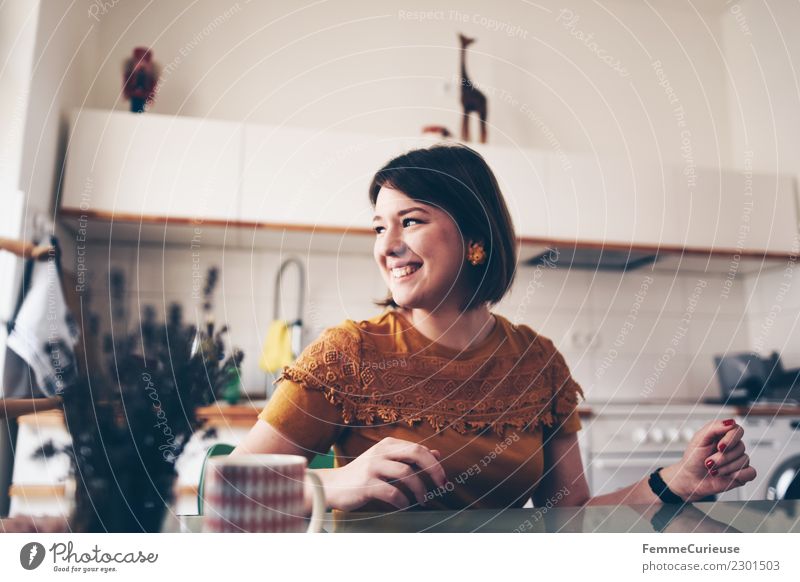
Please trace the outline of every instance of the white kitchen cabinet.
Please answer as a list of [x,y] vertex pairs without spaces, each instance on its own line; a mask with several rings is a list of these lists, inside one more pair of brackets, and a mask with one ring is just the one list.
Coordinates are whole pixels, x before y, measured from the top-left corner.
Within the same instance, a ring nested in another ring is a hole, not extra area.
[[475,149],[484,157],[496,177],[510,212],[517,236],[521,237],[540,238],[547,236],[548,227],[551,223],[552,210],[547,187],[547,159],[544,154],[534,150],[497,146],[481,146],[475,145]]
[[685,175],[681,168],[672,169],[671,192],[681,203],[681,220],[684,230],[684,246],[710,249],[722,251],[731,250],[762,251],[781,253],[791,253],[798,231],[798,204],[795,178],[787,175],[754,173],[703,167],[697,169],[695,177]]
[[624,158],[603,158],[587,154],[571,154],[567,163],[558,156],[549,155],[547,195],[552,214],[549,235],[557,239],[629,245],[679,245],[679,207],[669,193],[668,174],[657,164],[640,163],[634,164]]
[[83,110],[74,113],[67,154],[66,171],[61,204],[65,208],[135,216],[225,220],[238,219],[239,182],[242,148],[242,127],[239,123],[151,114],[135,114],[127,112]]
[[392,139],[376,135],[257,125],[247,125],[245,129],[245,150],[242,185],[241,219],[248,222],[362,229],[370,228],[372,212],[368,196],[368,188],[374,173],[393,157],[430,141],[415,139]]
[[[83,110],[74,115],[68,150],[61,206],[66,209],[112,215],[122,219],[196,219],[226,223],[308,227],[345,232],[369,230],[372,215],[367,190],[373,174],[391,158],[410,149],[431,145],[436,140],[414,137],[393,137],[318,129],[248,124],[150,114]],[[519,237],[531,239],[628,246],[664,246],[703,250],[790,253],[795,247],[800,214],[795,180],[792,176],[742,173],[714,168],[685,168],[653,161],[571,153],[565,156],[550,152],[501,146],[474,145],[492,167],[506,198]]]

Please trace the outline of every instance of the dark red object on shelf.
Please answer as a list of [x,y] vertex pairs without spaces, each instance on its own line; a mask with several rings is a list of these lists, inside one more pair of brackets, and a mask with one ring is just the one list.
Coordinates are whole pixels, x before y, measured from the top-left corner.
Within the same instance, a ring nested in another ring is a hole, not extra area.
[[152,51],[145,47],[136,47],[133,52],[133,56],[125,61],[123,73],[123,92],[126,98],[131,101],[131,112],[144,112],[145,106],[153,101],[158,77],[158,69],[152,58]]

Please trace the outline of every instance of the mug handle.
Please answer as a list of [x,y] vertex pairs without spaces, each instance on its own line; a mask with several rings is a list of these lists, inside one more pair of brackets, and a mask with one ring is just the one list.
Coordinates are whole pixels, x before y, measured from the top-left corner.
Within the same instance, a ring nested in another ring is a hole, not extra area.
[[305,476],[312,482],[313,503],[311,519],[306,533],[318,533],[322,532],[324,519],[324,515],[326,511],[326,504],[323,486],[319,476],[312,472],[308,471]]

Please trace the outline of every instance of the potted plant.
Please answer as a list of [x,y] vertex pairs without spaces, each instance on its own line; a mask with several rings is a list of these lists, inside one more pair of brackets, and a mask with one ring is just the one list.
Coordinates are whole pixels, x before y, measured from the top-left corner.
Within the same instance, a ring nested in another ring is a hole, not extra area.
[[[65,421],[73,443],[60,450],[49,443],[38,454],[44,457],[63,452],[71,458],[75,487],[75,505],[70,527],[76,532],[159,532],[166,510],[173,500],[177,460],[192,435],[202,424],[196,415],[196,408],[213,403],[238,372],[244,353],[235,349],[227,356],[223,339],[228,327],[217,330],[210,314],[210,301],[216,279],[216,270],[211,268],[207,277],[204,308],[205,325],[199,329],[184,323],[180,306],[172,304],[166,322],[158,322],[153,308],[144,308],[140,326],[133,332],[112,335],[106,342],[106,370],[88,370],[71,378],[63,394]],[[117,287],[125,284],[120,276],[111,280]],[[118,293],[112,290],[112,302]]]

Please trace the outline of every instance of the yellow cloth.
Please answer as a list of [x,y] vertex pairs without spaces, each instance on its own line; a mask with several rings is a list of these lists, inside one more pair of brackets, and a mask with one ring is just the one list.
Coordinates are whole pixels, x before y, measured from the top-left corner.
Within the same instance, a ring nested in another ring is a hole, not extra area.
[[270,324],[259,361],[259,365],[265,372],[275,373],[294,362],[294,357],[291,346],[291,331],[286,321],[276,320]]
[[[378,317],[362,322],[347,321],[322,333],[278,379],[279,387],[259,416],[307,452],[309,458],[334,446],[337,467],[344,465],[387,436],[421,443],[442,453],[442,464],[450,481],[447,489],[429,499],[428,509],[521,507],[528,499],[545,473],[544,443],[553,435],[574,433],[582,427],[576,409],[582,390],[572,377],[564,359],[549,339],[524,326],[517,326],[498,315],[491,334],[477,346],[461,352],[435,343],[420,333],[400,314],[391,309]],[[380,502],[370,502],[363,511],[386,511],[392,508]],[[437,488],[426,480],[430,492]]]

